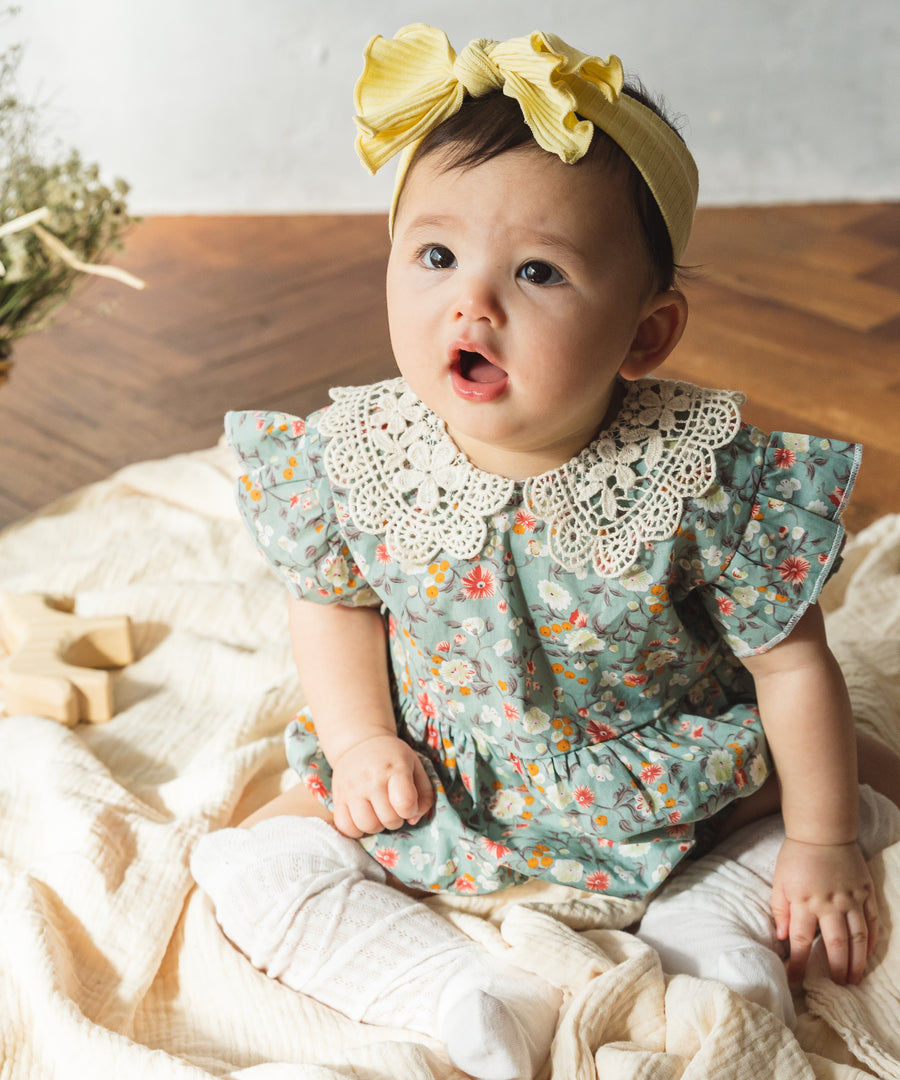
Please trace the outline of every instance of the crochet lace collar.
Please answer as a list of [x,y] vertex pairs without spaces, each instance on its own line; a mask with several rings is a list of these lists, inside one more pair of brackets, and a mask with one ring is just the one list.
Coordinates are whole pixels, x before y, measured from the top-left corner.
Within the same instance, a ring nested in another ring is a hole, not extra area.
[[619,576],[633,566],[644,543],[668,539],[675,535],[686,498],[702,495],[716,480],[714,450],[730,442],[739,430],[742,395],[673,381],[642,380],[628,384],[618,416],[591,444],[559,468],[521,482],[486,472],[471,464],[447,434],[443,421],[414,395],[402,378],[366,386],[332,389],[333,404],[324,412],[318,428],[328,442],[323,459],[331,484],[347,492],[347,513],[361,532],[381,536],[393,558],[415,564],[431,562],[441,551],[461,559],[477,558],[486,543],[489,518],[511,503],[516,487],[521,485],[524,505],[547,526],[551,553],[561,566],[572,571],[591,564],[601,577]]

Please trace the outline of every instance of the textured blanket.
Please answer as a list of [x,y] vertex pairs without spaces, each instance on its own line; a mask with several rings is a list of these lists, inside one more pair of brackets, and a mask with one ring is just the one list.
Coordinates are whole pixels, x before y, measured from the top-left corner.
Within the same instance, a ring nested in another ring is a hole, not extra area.
[[[110,723],[69,728],[34,716],[9,716],[0,723],[0,1078],[173,1078],[229,1077],[304,1080],[449,1080],[458,1076],[436,1044],[421,1036],[356,1024],[256,972],[220,935],[208,900],[192,887],[187,858],[198,836],[243,815],[292,781],[284,765],[280,733],[301,699],[289,652],[283,591],[254,550],[232,508],[230,455],[221,448],[133,466],[0,533],[0,589],[71,595],[80,614],[128,614],[133,621],[137,660],[115,676],[116,715]],[[701,1080],[900,1078],[900,844],[873,859],[885,931],[862,986],[838,988],[827,979],[819,956],[808,975],[796,1034],[716,982],[664,976],[655,953],[627,932],[641,907],[539,882],[495,896],[430,901],[470,935],[564,988],[565,999],[548,1074],[559,1080]],[[828,596],[830,632],[862,723],[900,750],[900,516],[891,516],[856,537]]]

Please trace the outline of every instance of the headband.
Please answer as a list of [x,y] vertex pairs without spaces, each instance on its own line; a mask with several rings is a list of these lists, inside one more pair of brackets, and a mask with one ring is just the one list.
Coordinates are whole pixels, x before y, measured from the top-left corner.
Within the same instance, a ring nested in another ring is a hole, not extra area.
[[553,34],[541,32],[503,42],[481,39],[472,42],[457,56],[444,33],[422,23],[401,28],[392,40],[376,35],[365,48],[365,66],[354,91],[358,133],[356,149],[364,165],[373,174],[392,157],[402,152],[391,208],[391,228],[407,170],[422,139],[459,110],[466,94],[477,98],[497,88],[517,100],[537,144],[569,164],[577,162],[589,149],[595,125],[612,138],[637,167],[659,206],[671,240],[675,262],[681,262],[688,240],[697,199],[698,177],[696,163],[682,140],[658,115],[622,91],[624,79],[621,61],[614,55],[604,61],[575,50]]

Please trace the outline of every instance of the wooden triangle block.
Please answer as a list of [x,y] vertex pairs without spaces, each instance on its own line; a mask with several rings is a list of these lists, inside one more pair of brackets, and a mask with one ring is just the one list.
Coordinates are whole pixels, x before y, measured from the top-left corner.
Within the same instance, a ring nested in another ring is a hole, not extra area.
[[128,616],[86,617],[73,615],[73,601],[36,594],[0,593],[0,640],[10,655],[0,665],[6,713],[35,713],[73,726],[81,720],[101,722],[111,719],[114,713],[111,679],[108,671],[96,669],[123,666],[135,660]]

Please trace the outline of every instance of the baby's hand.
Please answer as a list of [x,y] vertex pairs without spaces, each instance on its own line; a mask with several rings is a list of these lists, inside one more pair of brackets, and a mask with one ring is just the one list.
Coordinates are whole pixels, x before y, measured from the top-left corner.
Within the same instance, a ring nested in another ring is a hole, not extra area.
[[828,958],[832,978],[837,983],[858,983],[863,975],[868,955],[874,950],[877,938],[878,916],[873,883],[860,849],[856,843],[821,845],[786,839],[779,854],[773,879],[772,907],[778,940],[790,940],[790,957],[787,970],[789,981],[799,981],[804,976],[817,928],[821,934]]
[[333,766],[332,789],[335,827],[346,836],[356,838],[384,830],[398,828],[405,822],[415,825],[434,803],[434,792],[421,761],[413,749],[397,736],[387,734],[370,737],[343,752]]

